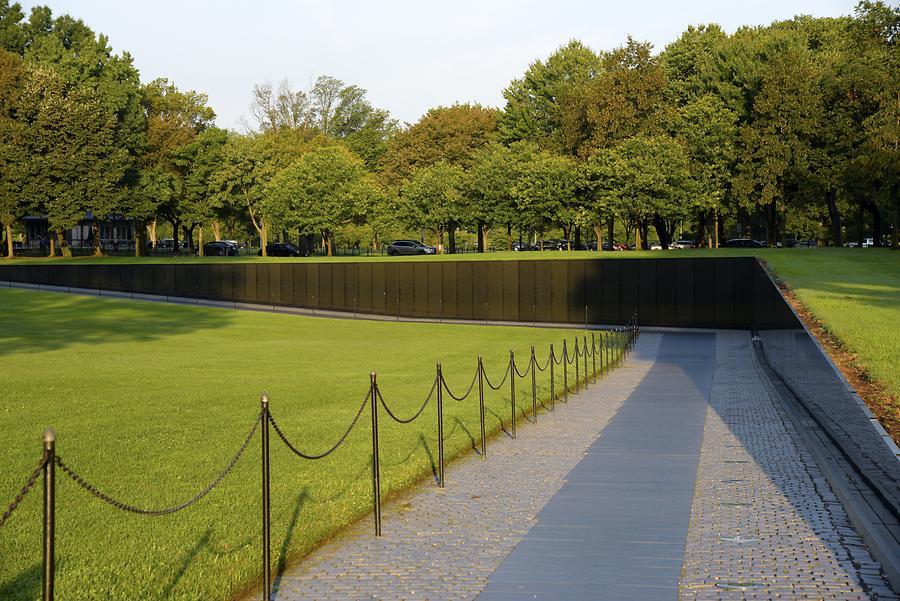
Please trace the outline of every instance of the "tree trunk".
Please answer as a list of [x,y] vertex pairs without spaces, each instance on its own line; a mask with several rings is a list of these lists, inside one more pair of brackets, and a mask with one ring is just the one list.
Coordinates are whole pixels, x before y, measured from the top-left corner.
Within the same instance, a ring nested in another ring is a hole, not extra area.
[[777,215],[777,208],[774,200],[766,206],[765,215],[766,213],[766,236],[768,247],[775,247],[776,243]]
[[580,227],[576,226],[575,229],[575,237],[574,244],[576,249],[580,249],[581,247],[581,238],[582,236]]
[[103,254],[101,243],[99,222],[95,217],[91,224],[92,240],[92,255],[95,257],[101,257]]
[[[14,257],[13,234],[12,228],[12,224],[4,224],[4,228],[6,233],[6,239],[7,253],[6,258],[11,259]],[[896,225],[895,227],[895,241],[896,239]]]
[[456,254],[456,240],[455,235],[457,227],[456,222],[451,222],[448,229],[448,244],[449,254]]
[[643,247],[641,236],[641,229],[640,224],[636,224],[635,228],[635,250],[641,250]]
[[567,248],[566,249],[567,251],[571,251],[571,242],[570,238],[571,230],[571,226],[567,227],[563,225],[563,235],[566,241]]
[[489,226],[484,225],[482,228],[483,244],[484,248],[484,252],[489,252],[490,248],[489,238],[490,230]]
[[865,218],[863,202],[860,199],[858,210],[858,246],[862,247],[865,238],[864,234],[865,222]]
[[610,243],[612,251],[614,249],[614,227],[615,217],[610,216],[607,222],[607,237]]
[[868,201],[866,207],[872,215],[873,225],[872,227],[873,231],[873,243],[875,247],[882,247],[882,225],[880,211],[876,203]]
[[73,255],[70,247],[67,241],[63,232],[57,231],[57,236],[60,248],[61,253],[64,258],[71,258]]
[[204,248],[204,240],[203,227],[201,224],[198,228],[198,241],[199,239],[198,248],[198,256],[205,257]]
[[481,253],[485,253],[484,236],[484,225],[482,221],[478,221],[477,226],[477,252]]
[[671,236],[665,221],[658,215],[654,215],[653,220],[653,225],[656,231],[663,249],[668,249],[671,243]]
[[836,204],[836,192],[833,190],[829,190],[827,194],[827,205],[832,233],[833,243],[834,247],[842,247],[843,245],[841,218],[840,213]]
[[48,257],[55,258],[55,233],[48,232],[47,239],[48,237]]
[[191,224],[191,227],[182,226],[185,240],[188,244],[188,249],[193,252],[196,249],[193,234],[195,227],[196,229],[197,224]]
[[507,223],[507,236],[508,246],[507,250],[512,250],[512,225],[511,223]]
[[179,229],[181,226],[180,220],[169,220],[169,222],[173,228],[173,251],[178,255],[180,251],[180,244]]
[[158,241],[157,234],[157,219],[155,216],[147,227],[147,232],[149,236],[153,248],[155,249]]
[[708,223],[708,212],[705,210],[701,210],[697,216],[697,238],[694,245],[698,248],[702,247],[706,236],[706,231]]
[[333,256],[333,235],[329,230],[324,233],[325,242],[326,240],[327,256]]
[[715,236],[714,246],[717,250],[720,245],[720,236],[722,236],[723,225],[718,208],[714,209],[715,227]]
[[222,241],[221,227],[218,220],[213,220],[211,224],[215,241]]
[[263,258],[267,256],[268,234],[268,228],[267,224],[263,221],[261,221],[258,228],[255,226],[258,232],[260,239],[260,247]]
[[602,224],[598,222],[593,224],[593,227],[597,242],[597,251],[602,253],[603,249],[603,243]]
[[139,257],[144,255],[147,242],[147,233],[148,227],[143,223],[139,223],[135,222],[134,232],[135,248],[135,255],[133,256]]

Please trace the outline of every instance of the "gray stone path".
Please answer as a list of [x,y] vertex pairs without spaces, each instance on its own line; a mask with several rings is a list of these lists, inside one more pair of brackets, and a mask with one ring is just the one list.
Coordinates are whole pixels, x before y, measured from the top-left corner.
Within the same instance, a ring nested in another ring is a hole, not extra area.
[[759,599],[830,600],[864,599],[895,600],[880,574],[879,569],[848,521],[847,515],[783,412],[754,363],[748,332],[723,332],[718,335],[716,373],[708,410],[693,503],[691,527],[685,554],[680,598],[684,601]]
[[566,484],[537,515],[537,523],[490,578],[478,601],[511,601],[522,598],[573,601],[676,601],[683,554],[691,513],[691,503],[716,352],[716,334],[664,333],[654,364],[577,466],[568,474]]
[[648,333],[642,337],[627,363],[580,395],[570,395],[569,404],[559,403],[555,413],[540,414],[536,424],[522,425],[515,441],[500,436],[489,443],[487,460],[473,455],[447,467],[447,488],[441,490],[427,483],[386,507],[383,519],[383,537],[375,539],[370,521],[366,519],[307,558],[277,581],[276,600],[322,599],[422,599],[473,599],[484,587],[488,577],[534,525],[537,513],[563,485],[566,474],[579,463],[587,450],[654,363],[661,336]]
[[[754,363],[748,332],[717,332],[713,345],[716,355],[689,352],[679,359],[676,336],[698,343],[697,334],[644,334],[627,363],[596,385],[520,430],[516,442],[502,436],[490,442],[487,461],[473,455],[448,466],[446,490],[427,482],[386,506],[382,538],[376,540],[366,519],[308,557],[276,582],[275,599],[392,599],[531,599],[679,599],[683,601],[784,600],[842,600],[897,601],[828,485]],[[655,436],[681,445],[657,456],[637,457],[634,448],[620,454],[619,472],[635,481],[628,496],[618,484],[567,486],[599,459],[612,460],[615,448],[650,440]],[[554,558],[528,541],[555,529],[572,533],[583,551],[572,555],[557,543]],[[645,486],[651,471],[664,481],[667,470],[654,462],[666,463],[671,476],[663,487]],[[683,415],[672,414],[660,401],[669,397],[685,402]],[[587,491],[596,496],[596,513],[591,515],[588,504],[571,502]],[[651,424],[641,412],[653,405],[660,414]],[[586,542],[603,552],[593,557],[584,554]],[[628,503],[645,519],[627,519]],[[612,521],[602,517],[615,505],[621,510]],[[681,379],[647,377],[655,370]],[[681,516],[676,526],[666,529],[673,516]],[[552,576],[568,568],[566,577]]]

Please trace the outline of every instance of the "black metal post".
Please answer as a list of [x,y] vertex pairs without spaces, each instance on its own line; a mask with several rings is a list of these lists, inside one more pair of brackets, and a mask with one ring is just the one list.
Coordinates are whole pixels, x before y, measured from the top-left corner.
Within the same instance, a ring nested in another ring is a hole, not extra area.
[[443,381],[441,364],[439,362],[436,367],[437,373],[437,426],[438,430],[437,434],[438,440],[438,484],[440,488],[444,488],[445,483],[444,474],[444,447],[443,424]]
[[43,535],[43,566],[42,589],[42,601],[52,601],[54,597],[55,559],[55,445],[56,436],[53,429],[48,427],[43,436],[43,449],[45,461],[43,470],[44,474],[44,512]]
[[485,414],[484,405],[484,392],[483,379],[484,375],[482,358],[479,354],[478,361],[478,376],[479,398],[480,423],[481,435],[481,457],[483,460],[486,456]]
[[578,341],[576,335],[575,340],[574,363],[576,372],[575,375],[575,388],[576,394],[579,390],[580,386],[579,363],[578,351],[579,347]]
[[533,411],[533,420],[536,421],[537,410],[536,405],[536,365],[535,350],[534,346],[531,346],[531,361],[532,389]]
[[592,331],[592,346],[591,344],[592,352],[593,381],[596,382],[597,378],[597,349],[595,337],[595,333]]
[[568,381],[567,376],[568,368],[568,359],[567,342],[568,341],[564,340],[563,345],[563,359],[562,363],[564,368],[564,399],[567,403],[568,399]]
[[262,532],[263,586],[263,601],[268,601],[271,595],[270,520],[270,473],[269,450],[269,413],[268,404],[269,400],[267,394],[263,393],[261,397],[261,412],[262,426],[261,430],[262,450]]
[[372,371],[370,375],[370,399],[371,405],[372,427],[373,459],[372,463],[373,469],[372,475],[373,481],[373,499],[375,526],[375,536],[381,537],[381,498],[380,475],[378,433],[377,389],[377,379],[376,372]]
[[604,348],[606,359],[606,373],[610,372],[609,371],[609,332],[604,332],[604,340],[605,338]]
[[510,376],[511,412],[511,428],[512,438],[516,440],[516,402],[515,387],[516,369],[514,357],[514,351],[510,350],[510,364],[509,362]]
[[587,388],[588,383],[589,379],[587,361],[588,361],[587,348],[586,335],[584,335],[583,340],[583,346],[584,352],[583,356],[584,364],[585,388]]
[[550,395],[551,411],[555,410],[555,363],[555,357],[553,344],[551,342],[550,347],[550,357],[549,361],[550,373]]

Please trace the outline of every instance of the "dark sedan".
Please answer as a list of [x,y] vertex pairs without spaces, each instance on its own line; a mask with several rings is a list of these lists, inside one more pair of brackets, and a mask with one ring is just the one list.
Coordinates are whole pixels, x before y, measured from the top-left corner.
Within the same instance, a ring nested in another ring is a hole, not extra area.
[[209,256],[237,256],[239,253],[239,247],[235,244],[228,241],[213,241],[203,245],[204,255]]
[[[308,256],[308,253],[305,253],[294,245],[289,243],[275,243],[266,245],[266,252],[267,256],[278,257],[293,257]],[[262,250],[260,249],[257,254],[262,257]]]

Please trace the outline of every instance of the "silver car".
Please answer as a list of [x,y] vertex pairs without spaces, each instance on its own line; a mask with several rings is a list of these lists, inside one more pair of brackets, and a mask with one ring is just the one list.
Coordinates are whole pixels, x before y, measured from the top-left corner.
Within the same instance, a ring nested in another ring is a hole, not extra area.
[[436,253],[435,247],[429,246],[414,240],[398,240],[391,243],[388,248],[388,255],[392,256],[405,255],[427,255]]

